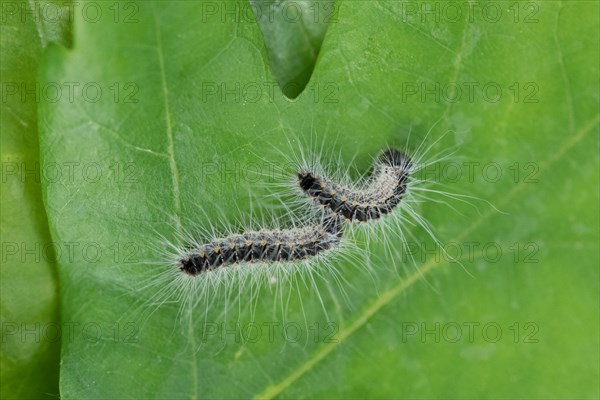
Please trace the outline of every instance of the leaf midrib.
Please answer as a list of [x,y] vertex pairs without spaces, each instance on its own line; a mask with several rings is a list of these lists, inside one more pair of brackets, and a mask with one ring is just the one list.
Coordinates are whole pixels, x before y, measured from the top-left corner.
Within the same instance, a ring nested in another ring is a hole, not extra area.
[[[174,137],[171,119],[168,95],[168,89],[161,36],[160,25],[157,20],[156,14],[154,14],[155,29],[156,33],[157,52],[164,102],[167,144],[167,152],[173,190],[173,201],[175,216],[175,228],[178,235],[182,233],[181,214],[181,203],[179,183],[179,175],[175,156]],[[192,350],[190,356],[192,384],[193,389],[191,399],[198,399],[198,375],[195,337],[193,320],[191,316],[191,309],[190,311],[188,329],[188,338],[190,342]]]

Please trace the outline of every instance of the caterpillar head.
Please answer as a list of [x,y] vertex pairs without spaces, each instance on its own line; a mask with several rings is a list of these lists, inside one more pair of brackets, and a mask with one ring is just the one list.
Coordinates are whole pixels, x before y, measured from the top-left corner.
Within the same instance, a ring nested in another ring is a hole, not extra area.
[[392,148],[388,148],[380,153],[377,160],[384,165],[402,168],[405,172],[411,168],[412,164],[410,157],[405,153],[399,150]]

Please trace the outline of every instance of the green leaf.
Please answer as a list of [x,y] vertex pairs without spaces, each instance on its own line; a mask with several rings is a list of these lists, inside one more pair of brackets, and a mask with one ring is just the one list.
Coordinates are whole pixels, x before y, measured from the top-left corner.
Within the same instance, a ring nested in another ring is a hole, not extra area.
[[[56,258],[49,232],[41,195],[37,118],[37,104],[44,92],[36,84],[37,66],[44,46],[51,41],[69,42],[68,13],[64,3],[15,1],[3,3],[1,9],[2,28],[1,51],[2,97],[1,126],[1,155],[2,169],[1,214],[2,236],[1,300],[2,348],[0,366],[2,386],[1,398],[37,398],[56,397],[58,393],[60,334]],[[47,10],[58,11],[56,18],[48,19],[41,12]]]
[[[589,398],[598,397],[598,164],[598,84],[598,29],[598,4],[589,2],[499,3],[463,8],[459,17],[441,3],[372,2],[337,2],[338,18],[330,27],[310,83],[294,102],[269,88],[272,81],[259,27],[249,18],[236,19],[223,13],[232,2],[138,2],[131,24],[113,19],[111,4],[102,4],[106,18],[92,24],[77,16],[74,50],[53,47],[45,54],[44,81],[67,81],[103,91],[77,92],[73,101],[46,102],[41,110],[43,165],[76,166],[75,173],[43,185],[52,236],[56,241],[78,244],[73,258],[60,260],[63,319],[75,325],[62,353],[61,394],[64,398],[200,398],[295,397]],[[172,239],[179,227],[205,226],[213,219],[248,217],[268,193],[243,174],[266,160],[281,164],[283,154],[321,144],[341,154],[342,164],[349,164],[356,154],[357,169],[367,171],[370,158],[386,145],[404,145],[410,133],[409,145],[433,144],[432,154],[455,146],[461,160],[430,172],[443,179],[449,191],[486,198],[505,213],[476,201],[478,212],[456,200],[450,206],[427,200],[419,208],[453,255],[458,247],[465,268],[437,253],[423,229],[405,227],[421,246],[414,255],[419,269],[412,268],[405,251],[393,256],[383,251],[380,235],[368,238],[373,251],[371,276],[350,262],[333,259],[345,282],[339,288],[328,274],[316,283],[327,312],[326,317],[313,285],[284,284],[278,289],[261,291],[257,303],[246,304],[247,292],[225,317],[223,291],[212,295],[213,307],[180,310],[178,304],[152,304],[166,283],[146,287],[147,280],[158,279],[161,267],[141,263],[157,261],[156,232]],[[304,336],[298,341],[281,337],[284,329],[300,329]],[[256,194],[251,203],[246,196],[247,185]],[[424,11],[439,6],[439,16]]]
[[[335,2],[331,0],[290,1],[256,0],[251,2],[253,13],[261,29],[268,52],[271,66],[283,93],[289,98],[294,99],[304,90],[312,74],[328,25],[337,22]],[[248,17],[249,5],[242,5],[238,15]]]

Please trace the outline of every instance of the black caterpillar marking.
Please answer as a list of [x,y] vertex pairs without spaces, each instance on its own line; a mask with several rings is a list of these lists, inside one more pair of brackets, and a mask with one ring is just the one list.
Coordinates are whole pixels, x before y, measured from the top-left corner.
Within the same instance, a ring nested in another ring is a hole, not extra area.
[[186,274],[193,276],[216,269],[244,263],[261,263],[294,262],[310,259],[325,251],[330,250],[339,244],[342,236],[341,224],[338,218],[328,218],[320,224],[283,230],[269,230],[251,231],[212,240],[208,243],[191,250],[189,254],[179,259],[179,269]]
[[342,215],[346,220],[364,222],[379,218],[383,215],[390,213],[400,202],[406,191],[411,165],[410,158],[404,153],[395,149],[387,149],[378,156],[371,179],[367,186],[363,188],[353,188],[344,186],[326,177],[320,177],[311,171],[303,170],[298,173],[299,186],[306,194],[323,208],[331,212],[336,216]]

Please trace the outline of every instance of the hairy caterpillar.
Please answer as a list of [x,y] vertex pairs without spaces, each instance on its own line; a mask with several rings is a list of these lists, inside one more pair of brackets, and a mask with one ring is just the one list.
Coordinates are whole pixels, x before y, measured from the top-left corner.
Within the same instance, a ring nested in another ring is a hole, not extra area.
[[464,269],[461,262],[448,254],[442,241],[437,237],[436,230],[423,211],[424,203],[442,204],[461,214],[451,202],[461,202],[480,211],[471,200],[481,201],[482,199],[447,189],[442,171],[445,162],[455,160],[456,146],[437,146],[451,131],[447,131],[432,141],[428,141],[434,124],[417,146],[409,146],[410,134],[404,147],[386,146],[375,155],[369,169],[361,171],[353,161],[357,154],[349,162],[340,152],[336,154],[337,145],[312,136],[305,145],[291,130],[285,132],[290,148],[284,153],[279,145],[277,150],[283,159],[281,173],[270,174],[266,189],[285,200],[279,202],[291,213],[303,210],[315,216],[333,216],[344,220],[345,237],[373,257],[380,259],[375,264],[404,268],[411,265],[418,270],[420,262],[413,256],[428,239],[446,258],[454,261]]
[[366,222],[380,217],[391,212],[400,202],[406,192],[411,164],[410,158],[402,152],[396,149],[387,149],[377,157],[372,179],[361,187],[352,187],[338,183],[330,178],[302,167],[298,173],[298,183],[303,192],[316,203],[336,216],[340,215],[348,221]]
[[263,229],[256,231],[249,231],[220,238],[213,239],[208,243],[195,246],[178,260],[179,270],[191,276],[235,265],[258,263],[272,263],[291,262],[307,260],[331,249],[339,244],[342,234],[340,221],[336,218],[327,218],[321,224],[298,227],[290,229],[275,230]]
[[[342,220],[335,218],[316,218],[307,214],[276,216],[268,212],[266,217],[262,208],[251,207],[249,220],[245,223],[240,221],[234,223],[221,212],[209,215],[199,208],[196,215],[204,215],[201,221],[185,221],[182,230],[175,230],[169,239],[155,229],[158,242],[151,244],[149,251],[155,258],[146,263],[155,266],[153,274],[142,276],[137,284],[138,290],[148,291],[148,295],[138,297],[141,301],[135,312],[144,320],[165,305],[172,304],[179,308],[179,316],[200,305],[197,311],[219,319],[235,310],[230,306],[238,306],[238,315],[253,313],[261,293],[272,292],[274,304],[282,305],[281,315],[287,315],[286,307],[293,293],[299,293],[300,287],[313,288],[314,299],[327,316],[327,308],[321,297],[322,288],[335,285],[341,289],[342,296],[346,296],[341,282],[345,279],[338,270],[338,265],[361,264],[357,259],[355,246],[344,238]],[[167,220],[165,226],[177,226]],[[309,299],[304,295],[300,300],[304,302]]]

